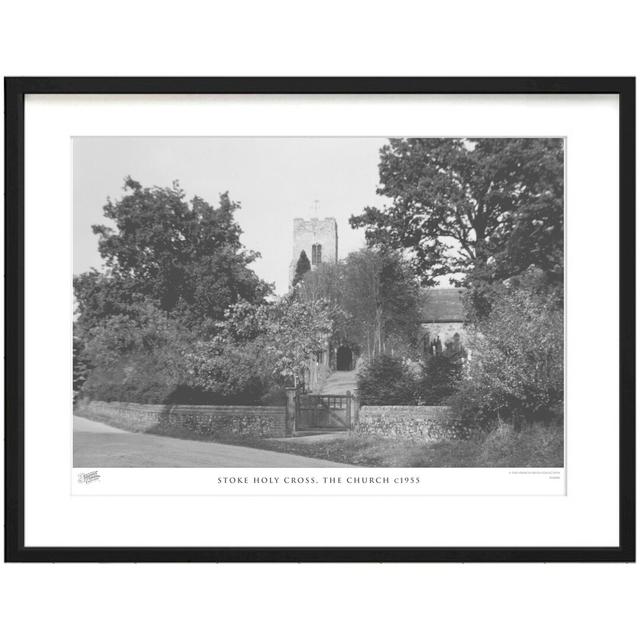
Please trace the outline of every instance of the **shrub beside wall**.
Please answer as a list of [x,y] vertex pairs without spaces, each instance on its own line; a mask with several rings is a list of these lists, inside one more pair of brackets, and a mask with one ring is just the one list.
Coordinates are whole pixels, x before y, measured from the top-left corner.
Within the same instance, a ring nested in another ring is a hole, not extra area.
[[467,423],[489,428],[501,420],[519,427],[538,422],[544,424],[563,424],[564,374],[564,318],[562,302],[557,292],[540,292],[529,289],[512,290],[505,288],[495,294],[491,313],[477,324],[477,331],[469,332],[468,339],[472,355],[457,391],[449,400],[457,415]]
[[359,393],[362,405],[415,405],[418,393],[418,384],[417,379],[412,373],[407,365],[401,358],[388,355],[382,353],[367,363],[357,376]]
[[91,401],[84,401],[77,404],[74,412],[78,415],[97,420],[131,431],[146,432],[152,430],[156,433],[170,432],[174,436],[177,430],[202,436],[220,435],[227,434],[254,436],[285,436],[286,407],[250,406],[171,405]]
[[470,437],[473,430],[462,425],[454,419],[449,407],[440,406],[365,406],[360,408],[358,422],[355,428],[358,433],[377,435],[396,438],[422,440],[459,439],[466,439]]

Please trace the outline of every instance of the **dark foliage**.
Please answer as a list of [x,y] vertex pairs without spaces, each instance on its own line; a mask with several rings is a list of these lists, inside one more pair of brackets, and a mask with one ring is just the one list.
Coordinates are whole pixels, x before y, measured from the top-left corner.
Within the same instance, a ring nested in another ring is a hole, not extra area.
[[73,343],[73,389],[74,401],[83,393],[83,388],[91,372],[92,367],[90,359],[85,350],[85,344],[81,337],[77,335],[75,326],[74,328]]
[[188,202],[176,181],[171,188],[144,188],[132,178],[126,178],[125,195],[116,202],[108,201],[103,212],[111,225],[94,225],[93,230],[99,238],[98,247],[106,267],[105,274],[91,271],[73,278],[80,325],[91,327],[113,315],[129,313],[130,306],[149,300],[161,310],[180,318],[184,325],[202,335],[211,334],[229,306],[241,300],[260,303],[270,291],[270,287],[259,279],[249,266],[259,255],[244,249],[240,241],[241,230],[233,216],[240,206],[222,193],[217,209],[197,196]]
[[299,257],[297,262],[296,267],[294,278],[292,284],[295,286],[304,278],[305,274],[311,270],[311,265],[309,260],[304,250],[302,250]]
[[463,355],[450,356],[441,354],[428,357],[422,365],[422,377],[420,383],[420,403],[427,405],[438,405],[447,404],[448,400],[456,391],[461,381],[463,364]]
[[398,357],[381,354],[372,359],[358,375],[358,391],[362,405],[395,405],[416,404],[416,398],[419,390],[416,378],[405,363]]
[[271,289],[248,267],[258,254],[244,250],[240,240],[241,231],[233,217],[239,206],[222,193],[217,209],[196,196],[189,202],[176,182],[169,188],[144,188],[137,182],[127,177],[124,187],[125,194],[119,201],[107,201],[103,211],[110,224],[94,226],[100,253],[105,263],[105,272],[90,271],[73,278],[77,316],[74,325],[74,396],[80,394],[94,399],[154,403],[256,404],[265,396],[276,397],[278,391],[258,376],[246,376],[226,377],[227,384],[214,387],[197,378],[189,366],[189,357],[199,341],[216,335],[229,307],[241,301],[251,304],[261,304]]
[[445,276],[474,290],[471,300],[480,315],[488,313],[491,305],[489,288],[532,267],[542,271],[550,283],[561,289],[563,279],[564,239],[563,209],[564,187],[564,152],[562,140],[557,138],[415,138],[391,139],[380,151],[378,193],[391,199],[391,204],[383,208],[367,207],[362,214],[351,216],[350,223],[355,228],[364,228],[369,246],[390,246],[408,251],[412,256],[416,273],[426,285],[432,285],[438,277]]
[[220,373],[218,383],[212,383],[210,377],[201,375],[193,366],[194,355],[202,352],[204,346],[188,328],[151,304],[130,309],[130,314],[114,316],[87,332],[76,368],[80,374],[81,363],[90,362],[90,369],[81,387],[81,395],[95,400],[164,404],[282,404],[280,390],[270,378],[260,374],[251,350],[236,350],[236,358],[224,360],[224,371]]
[[564,321],[562,299],[554,292],[543,292],[527,287],[505,287],[495,291],[491,312],[476,324],[476,330],[469,335],[471,356],[458,391],[452,398],[452,405],[464,423],[481,427],[490,427],[501,420],[517,427],[535,422],[561,424],[563,416],[564,370]]
[[422,364],[421,370],[414,370],[400,358],[383,354],[376,357],[366,366],[358,376],[358,391],[363,405],[440,405],[447,404],[452,395],[456,392],[461,380],[464,360],[462,354],[452,355],[439,355],[428,357]]
[[419,325],[419,307],[420,293],[418,281],[400,252],[376,248],[362,250],[349,254],[343,262],[334,265],[324,264],[305,275],[298,292],[301,299],[310,302],[323,298],[329,301],[334,312],[334,341],[359,346],[361,352],[370,359],[380,353],[401,353],[408,355],[415,351],[417,330]]

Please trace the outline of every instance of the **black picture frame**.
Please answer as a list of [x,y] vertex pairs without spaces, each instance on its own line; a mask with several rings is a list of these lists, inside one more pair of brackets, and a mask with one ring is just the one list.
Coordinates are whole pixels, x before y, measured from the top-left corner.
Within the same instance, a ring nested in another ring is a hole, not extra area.
[[[635,562],[635,172],[635,78],[627,77],[225,77],[26,77],[5,79],[5,495],[5,561],[12,562]],[[25,496],[24,485],[24,242],[24,164],[25,144],[24,101],[27,94],[470,94],[615,94],[619,97],[620,279],[620,324],[619,523],[620,539],[616,547],[185,547],[26,547],[24,537]]]

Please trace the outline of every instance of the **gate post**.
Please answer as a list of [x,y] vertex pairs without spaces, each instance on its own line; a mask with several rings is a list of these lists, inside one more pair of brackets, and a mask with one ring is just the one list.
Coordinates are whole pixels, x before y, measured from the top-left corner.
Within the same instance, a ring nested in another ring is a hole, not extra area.
[[297,396],[297,387],[288,387],[285,389],[286,393],[286,407],[285,430],[285,435],[289,436],[294,434],[296,430]]
[[352,417],[351,428],[354,430],[356,430],[359,419],[360,401],[360,397],[356,391],[351,397],[351,419]]

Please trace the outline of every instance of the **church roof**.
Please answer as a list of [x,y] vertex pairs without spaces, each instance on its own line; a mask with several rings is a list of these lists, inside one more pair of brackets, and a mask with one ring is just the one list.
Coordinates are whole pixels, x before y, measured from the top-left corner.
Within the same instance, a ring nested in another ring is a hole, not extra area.
[[464,289],[455,288],[441,288],[439,289],[428,289],[424,293],[421,311],[421,321],[425,323],[450,322],[464,322],[464,310],[462,297]]

